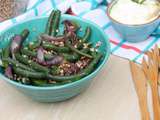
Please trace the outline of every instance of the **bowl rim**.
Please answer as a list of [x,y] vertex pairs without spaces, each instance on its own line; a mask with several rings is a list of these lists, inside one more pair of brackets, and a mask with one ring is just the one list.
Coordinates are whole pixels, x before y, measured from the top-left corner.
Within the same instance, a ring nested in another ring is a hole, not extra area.
[[137,27],[146,25],[151,24],[160,19],[160,15],[159,15],[156,17],[154,17],[156,18],[151,21],[141,24],[128,24],[122,23],[112,17],[111,18],[110,11],[114,5],[119,1],[117,0],[113,0],[112,2],[108,4],[107,11],[107,16],[113,21],[119,24],[125,25],[133,27]]
[[[111,47],[110,44],[109,39],[103,30],[96,24],[91,21],[74,16],[65,14],[64,14],[61,16],[66,18],[64,19],[72,19],[72,18],[76,20],[79,20],[86,23],[92,25],[90,26],[95,26],[100,32],[104,38],[104,42],[105,41],[107,46],[106,51],[107,51],[102,62],[99,66],[99,67],[94,70],[93,72],[88,75],[84,77],[79,80],[66,84],[57,86],[49,86],[43,87],[37,86],[25,85],[14,81],[9,79],[2,74],[0,72],[0,78],[8,82],[9,83],[14,85],[18,87],[22,87],[27,89],[42,90],[54,90],[66,88],[73,85],[77,85],[81,82],[87,80],[87,78],[90,78],[100,71],[108,60],[109,56],[110,56],[111,50],[110,51]],[[50,16],[40,16],[38,17],[34,17],[15,24],[11,26],[10,26],[6,29],[1,32],[0,31],[0,35],[8,31],[9,29],[18,25],[21,24],[34,20],[39,19],[47,18]]]

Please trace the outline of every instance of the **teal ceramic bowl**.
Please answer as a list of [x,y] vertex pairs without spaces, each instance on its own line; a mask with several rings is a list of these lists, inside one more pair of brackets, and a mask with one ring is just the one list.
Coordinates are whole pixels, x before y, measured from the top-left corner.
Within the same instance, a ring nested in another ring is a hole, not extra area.
[[[13,86],[23,93],[27,96],[30,97],[35,100],[41,102],[53,102],[62,101],[70,98],[77,95],[86,89],[90,84],[92,80],[102,68],[108,59],[108,58],[110,54],[110,45],[107,37],[101,28],[100,28],[95,24],[89,21],[81,19],[77,17],[67,15],[63,15],[61,19],[61,21],[64,20],[74,20],[76,21],[81,25],[82,29],[87,27],[85,26],[87,26],[91,27],[92,31],[92,33],[90,41],[91,41],[95,44],[97,41],[101,41],[103,44],[101,45],[99,50],[104,54],[104,56],[97,66],[97,67],[92,73],[85,77],[75,82],[64,85],[59,86],[47,87],[40,87],[25,85],[15,82],[5,77],[1,71],[0,78],[0,79],[5,81]],[[48,17],[36,17],[38,18],[34,18],[15,25],[6,30],[2,33],[0,33],[1,38],[6,38],[1,41],[0,44],[0,48],[2,48],[6,47],[9,41],[9,39],[5,39],[10,35],[15,34],[19,34],[22,30],[26,28],[30,30],[31,32],[27,41],[28,42],[34,40],[39,33],[43,33],[43,32],[45,29],[46,24]],[[78,33],[79,35],[83,35],[84,33],[83,31]]]
[[129,25],[121,23],[110,16],[110,11],[111,11],[113,6],[119,1],[115,0],[109,4],[107,10],[107,14],[110,19],[111,22],[113,27],[114,27],[116,31],[120,34],[123,39],[129,42],[133,42],[133,43],[137,42],[141,42],[142,41],[147,40],[148,37],[153,33],[158,36],[159,34],[160,36],[159,30],[157,29],[160,24],[160,16],[156,16],[158,17],[152,21],[151,21],[148,23],[137,25]]

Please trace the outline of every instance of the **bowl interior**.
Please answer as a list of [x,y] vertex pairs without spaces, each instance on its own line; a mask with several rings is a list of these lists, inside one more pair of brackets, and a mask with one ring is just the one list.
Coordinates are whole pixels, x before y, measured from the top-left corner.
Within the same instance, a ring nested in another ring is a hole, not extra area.
[[[27,39],[25,44],[32,41],[36,41],[37,34],[44,33],[46,24],[48,19],[48,17],[37,17],[39,18],[34,18],[23,22],[15,25],[11,27],[5,31],[1,33],[0,34],[0,49],[6,47],[11,39],[10,38],[15,34],[19,34],[24,29],[28,29],[30,30],[30,34],[28,38]],[[92,23],[89,21],[81,19],[80,18],[68,15],[62,15],[61,20],[61,21],[66,20],[73,20],[80,24],[81,28],[78,33],[79,36],[83,36],[85,29],[87,26],[91,27],[92,33],[91,37],[89,41],[90,41],[95,44],[99,41],[103,42],[99,49],[99,51],[103,53],[104,55],[103,59],[101,60],[97,66],[96,70],[93,72],[88,76],[87,77],[91,76],[97,72],[104,64],[107,60],[109,56],[110,52],[110,47],[108,39],[104,33],[98,26],[93,23]],[[63,26],[61,23],[60,28],[60,32],[61,34],[63,30]],[[3,71],[2,68],[0,72],[2,73],[0,77],[1,77],[3,76],[4,79],[3,72]],[[9,81],[11,81],[10,79]]]

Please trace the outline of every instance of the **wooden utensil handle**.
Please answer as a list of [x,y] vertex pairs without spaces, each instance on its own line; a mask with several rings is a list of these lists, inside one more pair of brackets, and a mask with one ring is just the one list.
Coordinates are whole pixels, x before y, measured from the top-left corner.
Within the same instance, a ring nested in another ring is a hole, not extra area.
[[[143,97],[144,98],[139,97],[139,102],[141,113],[141,120],[150,120],[149,112],[147,106],[147,101],[143,99],[146,99]],[[141,98],[141,99],[140,100],[140,98]]]
[[152,87],[151,90],[152,88],[152,98],[153,106],[154,116],[154,120],[160,120],[160,111],[159,102],[158,91],[158,87],[156,90],[156,87]]

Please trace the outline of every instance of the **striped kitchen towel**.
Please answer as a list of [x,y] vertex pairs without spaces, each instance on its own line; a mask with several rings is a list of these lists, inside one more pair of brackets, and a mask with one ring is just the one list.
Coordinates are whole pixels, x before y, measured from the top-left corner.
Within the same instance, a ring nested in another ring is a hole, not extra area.
[[[19,16],[1,23],[0,24],[0,32],[12,25],[25,19],[26,19],[37,16],[42,16],[49,15],[53,8],[54,9],[58,9],[62,11],[62,13],[65,13],[69,11],[70,14],[78,16],[91,21],[97,24],[104,30],[110,41],[111,45],[111,53],[120,57],[135,61],[139,63],[143,60],[142,59],[144,52],[152,48],[156,43],[160,45],[160,37],[156,36],[154,37],[150,37],[145,41],[138,43],[130,43],[121,38],[111,25],[111,24],[106,14],[106,11],[107,5],[111,0],[62,0],[30,0],[26,11],[25,13]],[[160,27],[159,30],[160,32]]]

